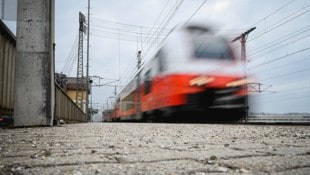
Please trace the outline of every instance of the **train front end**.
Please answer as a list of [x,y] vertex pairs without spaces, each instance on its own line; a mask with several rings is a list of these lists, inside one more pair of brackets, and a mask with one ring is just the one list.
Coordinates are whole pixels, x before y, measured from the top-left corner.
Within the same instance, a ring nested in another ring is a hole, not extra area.
[[208,28],[191,26],[184,29],[180,34],[183,41],[178,43],[174,39],[174,44],[170,44],[165,47],[166,51],[166,58],[168,77],[170,77],[166,84],[174,95],[175,99],[179,98],[179,105],[175,105],[175,112],[179,117],[183,114],[187,116],[201,116],[201,119],[213,121],[235,121],[245,118],[248,107],[248,100],[247,85],[249,81],[246,75],[243,62],[236,57],[233,49],[231,43],[224,38],[213,34]]

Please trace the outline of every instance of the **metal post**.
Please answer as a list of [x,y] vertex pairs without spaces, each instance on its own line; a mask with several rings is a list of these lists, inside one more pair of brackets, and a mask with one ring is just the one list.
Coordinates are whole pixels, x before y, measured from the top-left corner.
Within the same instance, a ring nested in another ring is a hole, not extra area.
[[142,118],[141,111],[141,103],[140,88],[140,76],[141,60],[141,51],[138,51],[137,56],[137,67],[138,71],[137,78],[137,116],[136,114],[137,119],[141,119]]
[[86,88],[86,114],[88,121],[90,120],[89,107],[89,82],[90,84],[89,79],[89,45],[90,37],[89,33],[90,29],[90,0],[88,0],[88,15],[87,13],[88,18],[87,21],[88,19],[87,26],[88,26],[87,29],[87,53],[86,70],[86,79],[87,83]]

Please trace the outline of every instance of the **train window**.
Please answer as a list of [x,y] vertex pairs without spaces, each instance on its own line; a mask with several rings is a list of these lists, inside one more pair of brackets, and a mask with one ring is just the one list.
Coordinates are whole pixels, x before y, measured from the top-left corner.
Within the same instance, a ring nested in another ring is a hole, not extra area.
[[144,93],[145,95],[150,93],[151,91],[151,81],[150,70],[145,73],[144,90]]
[[212,35],[208,32],[204,32],[195,30],[190,32],[193,40],[194,48],[194,56],[197,58],[207,58],[214,59],[229,60],[233,59],[233,57],[230,49],[228,45],[224,39],[223,38]]
[[134,108],[134,92],[132,92],[124,98],[121,102],[121,108],[122,112],[124,112]]

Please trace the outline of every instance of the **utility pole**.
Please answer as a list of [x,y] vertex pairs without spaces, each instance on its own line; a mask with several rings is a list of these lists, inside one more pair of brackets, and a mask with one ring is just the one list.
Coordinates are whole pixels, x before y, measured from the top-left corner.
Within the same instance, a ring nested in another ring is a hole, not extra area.
[[140,91],[141,93],[140,86],[140,76],[141,60],[141,51],[138,51],[137,56],[137,67],[138,71],[137,78],[137,117],[136,115],[137,119],[141,119],[142,115],[141,117],[141,106]]
[[84,85],[83,66],[83,35],[85,32],[85,17],[80,11],[79,16],[79,36],[78,51],[78,55],[77,72],[77,76],[76,99],[76,103],[83,111],[83,93]]
[[88,19],[87,24],[87,53],[86,70],[86,83],[87,81],[86,86],[86,112],[87,120],[89,121],[91,117],[89,113],[89,91],[88,93],[90,85],[89,74],[89,49],[90,45],[89,47],[90,35],[89,36],[90,28],[90,0],[88,0],[88,12],[87,17],[88,15],[87,21]]
[[246,41],[250,32],[254,31],[257,28],[255,27],[252,28],[247,31],[243,33],[239,36],[232,40],[231,42],[234,42],[238,40],[241,42],[241,59],[244,63],[246,66]]
[[[243,33],[239,36],[232,40],[231,42],[234,42],[238,40],[241,42],[241,60],[243,61],[244,65],[244,72],[246,77],[247,77],[246,62],[247,62],[246,57],[246,41],[250,32],[254,31],[256,28],[257,27],[252,27],[252,28]],[[246,111],[245,116],[245,120],[246,122],[248,118],[248,114],[249,108],[248,100],[247,98],[245,103],[246,103],[245,109]],[[246,84],[246,90],[248,93],[248,88]]]

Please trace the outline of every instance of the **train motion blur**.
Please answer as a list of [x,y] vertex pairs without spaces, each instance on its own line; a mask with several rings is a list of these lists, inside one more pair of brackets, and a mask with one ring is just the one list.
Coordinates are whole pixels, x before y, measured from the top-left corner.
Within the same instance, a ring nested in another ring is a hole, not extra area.
[[192,24],[183,26],[169,35],[169,36],[152,59],[145,64],[138,72],[133,80],[128,83],[117,96],[111,119],[113,121],[133,120],[144,121],[155,121],[161,119],[167,118],[175,120],[182,119],[190,120],[196,118],[206,121],[236,121],[241,119],[245,116],[248,96],[246,87],[247,81],[241,60],[237,58],[231,43],[224,38],[215,34],[211,31],[209,27],[199,24]]

